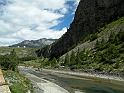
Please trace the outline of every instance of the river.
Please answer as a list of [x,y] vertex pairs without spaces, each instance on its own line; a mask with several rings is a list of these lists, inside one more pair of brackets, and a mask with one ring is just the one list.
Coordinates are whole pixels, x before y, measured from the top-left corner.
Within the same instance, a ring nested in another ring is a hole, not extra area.
[[121,82],[116,83],[116,84],[111,82],[111,81],[103,79],[94,78],[90,78],[75,76],[68,75],[64,74],[56,73],[42,71],[38,72],[40,71],[35,71],[31,69],[28,69],[24,70],[23,68],[24,71],[34,75],[40,78],[47,80],[56,84],[65,89],[70,93],[124,93],[124,81],[121,85]]

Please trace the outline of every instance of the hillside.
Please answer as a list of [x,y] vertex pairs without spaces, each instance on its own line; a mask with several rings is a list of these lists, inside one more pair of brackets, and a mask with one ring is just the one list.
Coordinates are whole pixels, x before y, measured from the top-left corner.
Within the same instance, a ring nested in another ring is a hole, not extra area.
[[117,20],[112,22],[113,23],[108,24],[105,26],[101,28],[98,29],[100,30],[92,34],[90,34],[80,42],[79,42],[75,48],[71,47],[74,49],[69,49],[71,50],[57,59],[55,57],[51,60],[49,61],[45,61],[45,58],[42,62],[41,60],[41,67],[50,68],[68,69],[75,70],[75,69],[82,70],[88,70],[109,71],[120,72],[124,72],[124,35],[124,17],[122,17]]
[[[78,51],[78,50],[83,51],[84,49],[88,49],[86,50],[94,48],[96,44],[97,40],[100,41],[103,39],[104,39],[106,43],[109,39],[111,32],[115,32],[113,33],[117,34],[121,31],[120,30],[124,31],[124,17],[121,18],[117,19],[119,20],[114,21],[107,25],[101,28],[98,28],[98,32],[94,33],[95,34],[90,34],[76,45],[74,47],[76,48],[73,48],[73,46],[69,48],[71,48],[69,52],[68,51],[69,56],[72,52],[73,50],[76,54]],[[61,58],[65,57],[66,54],[65,54],[61,56]],[[92,36],[97,36],[95,38]]]
[[76,44],[85,38],[88,34],[92,34],[94,32],[98,30],[98,28],[104,27],[106,24],[110,23],[115,20],[117,20],[118,17],[120,17],[124,16],[124,0],[81,0],[75,13],[75,16],[73,21],[66,33],[58,40],[53,44],[49,46],[43,48],[36,51],[37,56],[39,56],[43,55],[45,57],[52,57],[50,58],[56,57],[56,58],[62,55],[67,52],[70,47]]
[[10,54],[10,52],[14,49],[17,55],[17,56],[22,57],[27,56],[34,55],[34,50],[31,48],[25,48],[21,47],[23,48],[19,47],[21,48],[15,47],[16,48],[6,47],[0,47],[0,55],[3,55]]
[[[80,42],[75,48],[71,50],[59,58],[64,61],[61,62],[67,67],[75,69],[83,69],[87,70],[89,69],[94,70],[98,70],[103,71],[101,70],[110,71],[115,71],[124,72],[124,38],[124,17],[123,17],[118,20],[111,23],[100,29],[100,32],[99,32],[92,34],[91,34],[83,40],[89,40],[85,42],[84,41]],[[92,39],[93,37],[91,36],[96,35],[98,36],[94,39]],[[69,60],[66,63],[67,57],[67,55]],[[85,43],[82,43],[83,42]],[[73,55],[74,54],[76,55]]]

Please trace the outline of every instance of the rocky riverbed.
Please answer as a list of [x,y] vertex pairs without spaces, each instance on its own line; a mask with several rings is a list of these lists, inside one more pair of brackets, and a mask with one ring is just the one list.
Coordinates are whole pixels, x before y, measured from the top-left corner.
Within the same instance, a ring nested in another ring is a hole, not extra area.
[[[101,71],[87,70],[76,70],[70,71],[72,70],[67,70],[53,69],[42,69],[42,71],[46,71],[51,72],[59,73],[71,75],[80,76],[90,77],[99,78],[113,80],[120,81],[124,82],[124,73],[114,72],[105,71]],[[35,68],[35,70],[39,70],[40,72],[40,69]]]
[[[114,88],[118,90],[122,90],[123,92],[122,87],[124,87],[124,80],[123,76],[124,77],[123,73],[105,72],[89,71],[74,71],[60,70],[56,69],[58,70],[43,69],[41,71],[41,69],[30,67],[19,67],[20,71],[20,73],[24,74],[27,78],[31,80],[33,84],[35,89],[35,93],[55,93],[56,90],[57,92],[58,93],[86,93],[82,91],[80,92],[79,90],[75,90],[75,92],[69,92],[64,89],[67,89],[60,88],[64,86],[61,86],[61,87],[55,84],[56,83],[52,82],[54,83],[50,82],[55,80],[45,80],[47,79],[41,76],[40,77],[40,78],[35,75],[34,75],[31,73],[28,73],[24,70],[27,70],[25,69],[33,71],[33,73],[34,73],[38,73],[36,74],[39,75],[43,73],[50,75],[53,75],[61,77],[69,78],[71,78],[69,79],[74,78],[80,81],[80,80],[82,81],[91,82],[95,84],[98,84],[98,86],[101,84],[103,84],[103,87],[106,86],[112,87],[114,90]],[[117,92],[113,92],[111,93],[115,93]],[[62,81],[60,80],[59,80],[60,82]],[[68,87],[68,86],[69,85],[65,86]],[[88,93],[90,93],[89,91]],[[109,93],[108,91],[107,93]],[[121,93],[120,91],[119,93]]]
[[53,83],[46,80],[42,78],[40,78],[32,74],[26,72],[23,70],[29,69],[27,70],[32,69],[34,68],[30,67],[26,68],[22,66],[23,67],[19,67],[20,73],[24,75],[24,76],[30,80],[31,80],[32,84],[33,84],[35,93],[70,93],[68,91]]

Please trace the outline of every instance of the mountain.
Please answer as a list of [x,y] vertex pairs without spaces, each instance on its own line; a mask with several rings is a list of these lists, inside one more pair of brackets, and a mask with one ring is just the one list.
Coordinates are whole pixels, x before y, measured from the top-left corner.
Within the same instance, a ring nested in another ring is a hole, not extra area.
[[56,41],[58,39],[51,39],[41,38],[43,39],[35,40],[25,40],[20,43],[14,45],[8,46],[11,47],[19,47],[17,46],[21,47],[25,47],[23,46],[32,48],[44,46],[46,45],[49,45]]
[[118,18],[124,16],[124,0],[81,0],[79,4],[75,13],[75,16],[73,21],[70,26],[70,27],[67,31],[61,38],[51,45],[43,48],[36,51],[37,56],[41,56],[41,55],[45,57],[58,57],[62,55],[68,51],[68,49],[82,40],[88,35],[93,33],[99,29],[97,28],[100,28],[106,25],[107,24],[112,22]]

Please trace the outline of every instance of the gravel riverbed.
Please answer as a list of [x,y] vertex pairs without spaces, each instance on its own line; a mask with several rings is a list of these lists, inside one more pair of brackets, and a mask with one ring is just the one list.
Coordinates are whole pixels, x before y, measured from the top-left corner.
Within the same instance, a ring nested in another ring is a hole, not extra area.
[[38,77],[32,74],[26,72],[23,70],[30,69],[34,69],[30,67],[29,68],[21,67],[19,67],[19,72],[22,74],[31,81],[34,87],[34,89],[35,93],[70,93],[68,91],[55,84],[44,79]]
[[[122,73],[106,72],[90,71],[83,71],[85,70],[81,71],[78,70],[76,71],[77,70],[73,71],[63,70],[55,69],[57,70],[53,69],[41,69],[30,67],[25,67],[21,66],[23,67],[19,67],[20,73],[24,75],[26,78],[30,79],[33,85],[34,85],[35,93],[55,93],[56,90],[56,93],[69,93],[68,91],[57,85],[53,82],[53,83],[43,78],[40,78],[32,74],[28,73],[25,71],[26,69],[29,70],[33,70],[34,74],[35,72],[40,74],[41,73],[47,73],[52,75],[63,76],[69,78],[69,77],[72,78],[81,79],[96,82],[94,83],[98,82],[99,84],[99,81],[103,81],[107,83],[115,84],[115,85],[124,87],[124,74]],[[85,92],[75,91],[75,93],[83,93]]]

